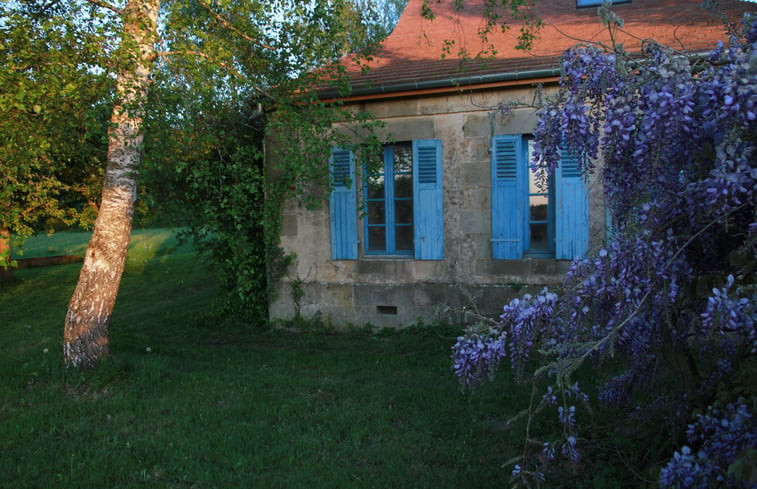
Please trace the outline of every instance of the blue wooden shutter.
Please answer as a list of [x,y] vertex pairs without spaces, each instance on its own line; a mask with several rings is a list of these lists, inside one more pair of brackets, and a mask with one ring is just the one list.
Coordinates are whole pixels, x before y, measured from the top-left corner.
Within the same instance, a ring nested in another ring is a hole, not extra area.
[[491,150],[492,220],[492,259],[518,259],[522,258],[524,248],[525,216],[526,195],[524,195],[524,180],[527,169],[527,162],[523,161],[524,155],[522,145],[522,137],[518,135],[503,135],[492,138]]
[[418,140],[413,142],[413,178],[414,236],[415,258],[425,260],[441,260],[444,256],[444,250],[442,168],[442,148],[440,140]]
[[352,152],[339,149],[333,149],[329,162],[330,179],[333,187],[330,197],[330,212],[331,246],[332,259],[336,260],[343,259],[357,259],[358,255],[357,236],[357,206],[355,186],[355,159]]
[[556,171],[555,184],[556,211],[555,216],[556,259],[572,259],[585,256],[588,252],[589,242],[588,187],[581,173],[578,158],[565,148],[561,148],[561,163]]

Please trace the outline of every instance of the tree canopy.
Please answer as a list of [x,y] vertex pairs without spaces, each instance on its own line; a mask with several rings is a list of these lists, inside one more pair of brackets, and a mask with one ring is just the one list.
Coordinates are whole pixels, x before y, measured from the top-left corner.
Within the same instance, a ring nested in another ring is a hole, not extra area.
[[[310,197],[314,183],[329,184],[324,168],[327,151],[341,136],[331,128],[333,120],[364,121],[366,115],[325,108],[312,91],[320,79],[340,80],[340,67],[334,62],[357,46],[366,52],[383,30],[366,28],[378,11],[368,14],[349,0],[279,1],[142,0],[53,2],[33,0],[21,3],[4,1],[0,15],[5,36],[1,48],[9,61],[2,68],[0,108],[5,116],[1,132],[3,177],[14,184],[3,188],[2,231],[29,234],[47,219],[86,222],[98,215],[80,279],[69,307],[64,336],[65,361],[70,366],[90,366],[107,352],[108,325],[125,259],[137,191],[137,176],[144,168],[196,189],[213,174],[214,196],[229,189],[247,205],[255,202],[252,210],[227,205],[230,201],[210,200],[207,192],[186,193],[188,198],[206,199],[194,209],[208,211],[200,217],[208,223],[215,217],[232,215],[227,244],[242,235],[264,230],[270,250],[277,245],[278,208],[286,196]],[[269,173],[262,170],[260,137],[247,138],[232,121],[237,113],[247,118],[247,126],[297,142],[270,149],[283,164]],[[249,143],[233,150],[231,159],[222,150],[246,138]],[[233,161],[245,177],[222,165]],[[102,178],[102,194],[98,199],[96,182]],[[264,205],[262,194],[272,205]]]
[[87,224],[93,220],[96,210],[105,151],[104,137],[113,83],[100,68],[104,63],[104,53],[99,46],[108,46],[107,32],[95,22],[82,24],[77,21],[88,14],[79,5],[64,3],[53,3],[48,6],[31,2],[15,3],[4,2],[0,7],[2,39],[0,46],[4,62],[0,68],[0,177],[4,183],[0,189],[0,231],[25,237],[49,225],[51,220],[71,224]]

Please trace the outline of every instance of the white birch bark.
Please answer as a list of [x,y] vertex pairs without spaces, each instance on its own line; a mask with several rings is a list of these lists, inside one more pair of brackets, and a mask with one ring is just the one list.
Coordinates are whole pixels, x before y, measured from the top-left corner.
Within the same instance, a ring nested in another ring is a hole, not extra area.
[[113,109],[108,134],[108,154],[101,205],[77,285],[69,304],[64,327],[64,364],[68,367],[87,368],[93,366],[108,353],[109,325],[127,256],[137,187],[137,177],[142,145],[143,105],[146,97],[155,56],[155,46],[160,0],[129,0],[122,11],[123,33],[117,84],[118,101]]

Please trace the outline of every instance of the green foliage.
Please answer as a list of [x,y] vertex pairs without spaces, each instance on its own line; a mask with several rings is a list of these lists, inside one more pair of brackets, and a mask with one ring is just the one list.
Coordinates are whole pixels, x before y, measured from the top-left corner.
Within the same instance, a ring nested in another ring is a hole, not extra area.
[[356,13],[368,21],[368,34],[371,40],[378,39],[382,39],[392,32],[404,10],[409,0],[353,0]]
[[[136,213],[153,213],[152,222],[185,222],[216,265],[232,295],[228,303],[237,306],[259,321],[265,317],[267,279],[280,275],[288,262],[277,246],[281,203],[296,192],[311,193],[311,182],[323,184],[317,195],[327,195],[328,183],[325,173],[314,179],[324,168],[326,149],[335,143],[331,128],[333,121],[354,119],[352,114],[328,111],[312,94],[326,79],[346,87],[334,62],[356,48],[368,51],[379,35],[365,27],[376,18],[359,10],[350,0],[303,2],[278,1],[210,2],[203,0],[164,1],[151,92],[144,108],[146,141],[143,151],[148,186],[142,190]],[[5,2],[0,7],[4,37],[0,47],[6,60],[0,72],[0,178],[9,183],[0,190],[0,201],[12,204],[0,207],[0,229],[27,236],[49,221],[88,224],[96,214],[106,153],[108,117],[111,110],[115,74],[134,63],[121,41],[123,24],[118,3],[80,1],[58,2]],[[267,118],[286,123],[287,139],[298,138],[298,148],[281,153],[289,158],[285,174],[272,178],[263,169],[263,131],[282,130],[279,124],[264,125]]]
[[19,235],[28,236],[41,227],[50,227],[51,222],[88,225],[95,215],[106,145],[104,140],[112,81],[107,73],[107,33],[99,22],[80,22],[88,15],[77,2],[30,2],[4,2],[0,4],[0,54],[4,60],[0,68],[0,178],[3,182],[0,192],[0,230],[8,230]]
[[[268,253],[265,235],[265,171],[261,154],[263,131],[263,120],[240,107],[227,106],[227,110],[218,113],[218,119],[197,115],[177,130],[164,134],[159,126],[148,132],[150,136],[146,144],[150,159],[146,161],[145,183],[151,193],[144,195],[151,206],[188,226],[182,234],[204,251],[221,279],[228,294],[224,302],[224,310],[245,315],[245,322],[261,323],[267,319],[267,263],[276,263],[275,246]],[[205,130],[190,130],[190,122],[200,125],[200,117]]]
[[[327,161],[332,146],[350,144],[355,137],[334,128],[335,121],[362,130],[361,136],[373,137],[375,125],[366,114],[354,114],[318,100],[314,90],[328,80],[348,90],[340,68],[332,63],[354,47],[368,48],[373,39],[364,26],[368,19],[348,1],[318,2],[308,5],[285,2],[248,2],[243,5],[197,1],[173,2],[166,11],[167,26],[162,35],[166,49],[155,70],[147,113],[142,202],[156,214],[157,222],[176,222],[189,228],[187,235],[199,245],[222,278],[227,295],[222,309],[244,316],[246,323],[261,324],[266,321],[268,297],[291,260],[278,248],[283,201],[293,198],[306,206],[321,206],[329,188]],[[266,165],[268,161],[277,161],[276,167]]]

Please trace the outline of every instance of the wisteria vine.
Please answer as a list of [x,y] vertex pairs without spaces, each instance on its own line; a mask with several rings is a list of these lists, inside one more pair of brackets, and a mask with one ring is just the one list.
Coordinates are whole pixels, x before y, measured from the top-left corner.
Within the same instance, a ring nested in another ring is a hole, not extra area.
[[[519,461],[512,473],[516,480],[541,481],[546,475],[540,467],[554,459],[577,463],[582,455],[576,411],[591,400],[571,379],[577,369],[588,362],[599,368],[612,356],[612,366],[597,370],[594,402],[614,408],[654,409],[662,398],[684,407],[669,415],[687,441],[660,470],[659,485],[664,488],[757,487],[750,475],[732,469],[754,455],[757,430],[750,408],[757,397],[753,384],[746,400],[729,399],[727,407],[717,408],[717,399],[744,395],[743,386],[735,387],[736,372],[757,355],[757,281],[757,206],[757,14],[747,14],[743,22],[743,36],[718,45],[708,59],[684,55],[648,40],[641,55],[633,58],[621,52],[607,52],[593,45],[575,47],[564,55],[560,95],[540,108],[535,140],[535,168],[555,170],[560,160],[560,145],[566,143],[580,161],[583,173],[600,171],[612,221],[613,237],[590,258],[575,261],[559,291],[547,290],[510,301],[496,325],[461,336],[452,350],[454,372],[466,390],[492,377],[506,358],[517,377],[523,377],[533,359],[540,365],[534,374],[548,384],[537,410],[554,410],[561,429],[556,440],[544,442],[540,455]],[[601,152],[602,167],[594,168]]]

